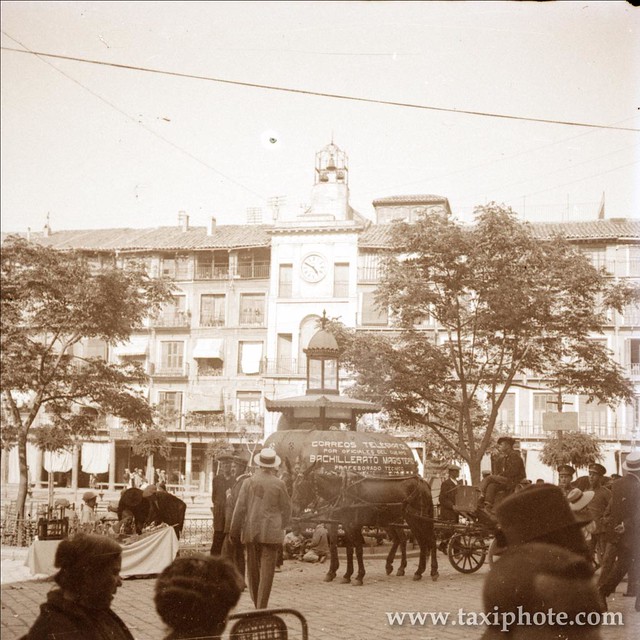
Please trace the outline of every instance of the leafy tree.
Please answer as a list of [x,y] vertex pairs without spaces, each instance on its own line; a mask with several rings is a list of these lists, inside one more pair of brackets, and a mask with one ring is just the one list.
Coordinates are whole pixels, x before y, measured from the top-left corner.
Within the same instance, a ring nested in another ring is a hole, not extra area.
[[566,431],[561,434],[557,433],[552,437],[546,440],[541,453],[540,459],[542,463],[555,469],[561,464],[569,464],[577,469],[586,467],[603,459],[600,442],[594,435],[577,431]]
[[131,265],[119,269],[115,263],[98,269],[92,268],[80,252],[61,251],[28,242],[20,237],[9,237],[2,247],[1,264],[1,381],[3,444],[16,442],[18,449],[20,480],[17,501],[17,511],[22,517],[27,493],[27,470],[26,447],[31,429],[41,411],[46,411],[47,421],[57,429],[77,437],[89,437],[96,430],[95,409],[120,417],[134,428],[152,423],[152,410],[139,388],[147,378],[139,365],[118,365],[93,357],[81,357],[80,342],[90,338],[102,340],[111,345],[126,341],[133,330],[170,297],[170,285],[165,281],[150,278],[141,266]]
[[[382,403],[389,415],[403,424],[421,426],[434,432],[456,458],[468,462],[474,484],[480,481],[480,462],[490,446],[506,394],[513,387],[550,390],[561,384],[563,393],[582,394],[611,406],[632,397],[632,386],[603,345],[589,338],[603,330],[603,308],[620,308],[639,292],[611,283],[563,238],[537,239],[531,226],[518,221],[512,210],[493,203],[476,209],[476,224],[467,226],[443,215],[426,215],[414,223],[396,222],[391,227],[390,248],[384,262],[384,271],[375,296],[381,308],[389,308],[398,331],[390,335],[339,330],[337,337],[346,349],[342,362],[353,373],[355,395]],[[440,330],[418,329],[425,319],[432,319]],[[543,377],[550,385],[531,385],[527,380]]]

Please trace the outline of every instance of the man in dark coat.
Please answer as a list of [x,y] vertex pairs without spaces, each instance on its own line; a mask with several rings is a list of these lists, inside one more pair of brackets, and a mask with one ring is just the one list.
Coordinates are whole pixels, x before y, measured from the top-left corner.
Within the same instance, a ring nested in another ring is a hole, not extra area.
[[[448,468],[448,477],[442,483],[439,496],[439,519],[443,522],[455,524],[459,519],[459,513],[454,509],[460,468],[451,464]],[[444,554],[446,551],[446,546],[450,537],[453,533],[453,529],[447,529],[443,538],[438,547]]]
[[500,455],[496,462],[495,468],[492,474],[483,479],[480,485],[481,493],[484,499],[484,506],[485,510],[491,513],[493,510],[495,500],[498,492],[512,493],[519,482],[526,477],[526,473],[523,460],[519,452],[514,450],[515,441],[513,437],[506,436],[498,438],[498,447]]
[[212,484],[213,539],[210,551],[211,555],[221,555],[225,534],[226,505],[227,493],[235,482],[235,473],[236,469],[232,454],[223,454],[218,457],[218,472],[213,479]]
[[606,474],[606,470],[604,466],[598,463],[594,463],[588,466],[590,483],[589,490],[594,491],[594,496],[588,507],[593,523],[591,526],[589,545],[594,561],[601,565],[606,547],[604,513],[608,506],[611,499],[611,492],[609,488],[605,487],[604,480]]
[[611,485],[611,501],[605,513],[607,546],[598,584],[599,593],[605,599],[613,593],[625,574],[629,571],[628,594],[636,597],[635,609],[639,611],[638,566],[640,559],[640,451],[634,451],[628,455],[622,466],[627,473]]

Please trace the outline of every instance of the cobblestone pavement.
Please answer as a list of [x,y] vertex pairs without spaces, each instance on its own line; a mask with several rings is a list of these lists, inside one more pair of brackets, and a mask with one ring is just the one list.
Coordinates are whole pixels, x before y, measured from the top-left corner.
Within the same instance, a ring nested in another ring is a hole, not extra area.
[[[466,639],[479,638],[482,632],[481,627],[463,626],[458,622],[458,611],[481,612],[481,585],[489,567],[484,566],[476,574],[464,575],[454,570],[443,555],[439,554],[441,578],[435,583],[426,574],[421,582],[414,582],[409,572],[406,577],[385,576],[382,558],[369,558],[367,565],[368,573],[363,587],[323,582],[326,565],[312,565],[295,561],[286,561],[281,573],[276,574],[269,607],[292,607],[303,613],[308,621],[310,639],[319,638],[354,640],[397,640]],[[24,563],[24,554],[11,556],[3,551],[2,613],[1,618],[2,640],[15,640],[25,633],[37,615],[40,605],[53,585],[52,581],[29,579]],[[147,578],[126,580],[115,598],[114,609],[125,621],[137,640],[158,640],[164,637],[165,630],[154,609],[152,599],[155,580]],[[633,611],[633,599],[622,597],[624,582],[615,597],[609,600],[610,611],[622,613],[625,626],[602,628],[602,640],[629,640],[640,635],[640,614]],[[445,625],[389,625],[386,612],[449,612],[453,620]],[[244,591],[236,611],[253,609],[248,593]],[[415,566],[416,558],[411,558],[409,569]]]

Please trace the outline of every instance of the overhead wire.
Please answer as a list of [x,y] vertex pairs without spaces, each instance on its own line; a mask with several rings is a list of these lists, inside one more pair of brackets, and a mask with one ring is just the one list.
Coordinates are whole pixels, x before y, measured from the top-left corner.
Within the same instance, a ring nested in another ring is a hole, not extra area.
[[[46,60],[41,55],[31,51],[23,44],[2,30],[3,34],[27,50],[22,52],[34,53],[36,57],[62,75],[79,86],[86,91],[106,104],[110,107],[162,141],[223,178],[264,201],[267,200],[266,196],[257,192],[246,185],[223,173],[186,149],[177,144],[143,123],[135,117],[123,110],[70,75]],[[19,52],[22,50],[10,49]]]
[[[441,107],[405,102],[386,100],[341,94],[316,91],[234,80],[181,72],[177,72],[147,67],[102,61],[74,56],[68,56],[31,50],[27,48],[23,50],[2,46],[2,50],[19,53],[109,67],[142,72],[246,87],[320,97],[407,108],[485,117],[568,126],[638,132],[640,129],[572,121],[529,117],[510,114],[501,114],[489,112]],[[2,31],[8,37],[17,42],[14,38]]]

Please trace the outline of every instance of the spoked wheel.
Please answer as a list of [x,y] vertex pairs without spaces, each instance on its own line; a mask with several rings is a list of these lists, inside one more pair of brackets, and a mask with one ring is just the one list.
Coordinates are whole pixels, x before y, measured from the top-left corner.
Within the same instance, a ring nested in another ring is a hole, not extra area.
[[447,554],[450,562],[457,571],[467,574],[477,571],[484,563],[487,553],[487,548],[483,538],[474,534],[466,533],[456,533],[450,538],[447,550]]

